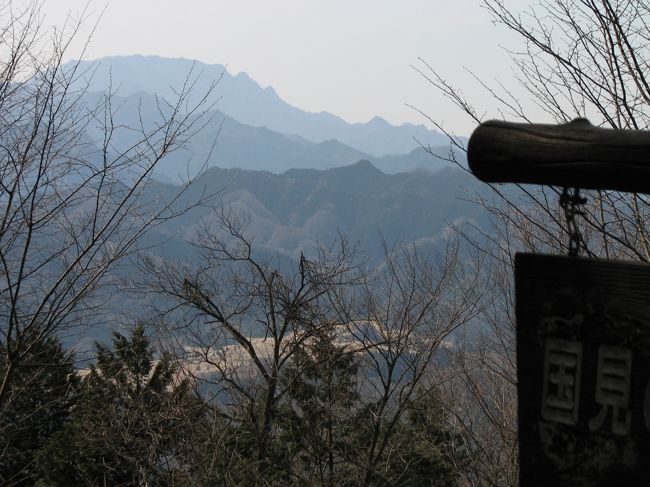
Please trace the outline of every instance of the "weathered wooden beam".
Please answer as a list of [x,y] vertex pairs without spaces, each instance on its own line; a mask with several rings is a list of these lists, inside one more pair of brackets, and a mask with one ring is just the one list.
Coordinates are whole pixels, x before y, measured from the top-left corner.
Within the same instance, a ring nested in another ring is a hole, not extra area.
[[468,144],[468,158],[469,166],[474,175],[486,183],[524,183],[643,193],[650,193],[650,131],[605,129],[594,127],[587,119],[577,119],[569,123],[561,125],[527,124],[498,121],[489,121],[482,124],[473,132]]

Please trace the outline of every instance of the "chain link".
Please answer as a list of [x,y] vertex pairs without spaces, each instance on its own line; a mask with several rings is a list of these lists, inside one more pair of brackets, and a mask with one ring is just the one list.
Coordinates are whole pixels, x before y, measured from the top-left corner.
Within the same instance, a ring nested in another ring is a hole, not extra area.
[[576,221],[576,216],[584,216],[584,211],[581,206],[586,203],[587,199],[581,196],[579,188],[572,188],[564,187],[559,202],[561,207],[564,211],[567,225],[567,230],[569,237],[568,256],[578,256],[581,249],[586,249],[586,245],[583,239]]

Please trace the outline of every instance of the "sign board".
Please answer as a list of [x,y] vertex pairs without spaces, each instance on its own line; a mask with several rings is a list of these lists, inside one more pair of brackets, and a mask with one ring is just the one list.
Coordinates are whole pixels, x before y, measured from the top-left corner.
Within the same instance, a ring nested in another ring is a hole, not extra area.
[[520,455],[520,486],[525,487],[542,486],[573,487],[632,486],[650,485],[650,265],[561,256],[517,254],[515,264],[517,337],[518,412]]

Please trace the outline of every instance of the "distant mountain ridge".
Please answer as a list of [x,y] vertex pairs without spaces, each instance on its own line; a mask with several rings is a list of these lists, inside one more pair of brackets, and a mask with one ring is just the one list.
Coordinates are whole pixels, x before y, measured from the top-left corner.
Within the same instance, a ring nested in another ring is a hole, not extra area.
[[140,92],[173,98],[173,90],[181,88],[187,80],[189,72],[198,77],[193,91],[198,96],[206,91],[212,81],[219,80],[214,96],[219,98],[218,109],[241,123],[257,127],[264,127],[277,132],[296,135],[316,143],[332,140],[336,140],[354,149],[378,157],[393,154],[406,154],[419,147],[418,142],[426,146],[440,146],[448,144],[445,136],[422,125],[405,124],[398,126],[391,125],[379,116],[365,123],[348,123],[339,117],[327,112],[313,113],[304,111],[283,101],[272,87],[263,88],[244,72],[232,76],[223,65],[203,63],[186,59],[178,59],[135,55],[102,58],[96,61],[83,61],[80,66],[81,81],[88,81],[90,91],[104,91],[110,87],[119,95],[126,97]]
[[[385,174],[365,160],[353,165],[320,171],[313,169],[293,169],[281,174],[252,170],[211,168],[201,175],[176,202],[180,209],[206,194],[215,193],[219,197],[214,203],[215,208],[225,207],[246,222],[244,232],[251,239],[255,256],[263,260],[269,259],[282,270],[294,270],[302,252],[308,257],[313,256],[317,245],[331,246],[339,234],[359,250],[361,261],[366,261],[370,267],[380,265],[383,256],[382,237],[390,248],[395,243],[412,244],[425,254],[445,250],[451,224],[464,228],[466,238],[482,238],[472,228],[489,228],[490,218],[485,207],[471,201],[481,199],[490,201],[491,190],[467,172],[455,167],[447,167],[435,173],[420,172]],[[228,241],[229,233],[219,226],[214,209],[201,205],[156,226],[139,241],[139,247],[149,254],[172,263],[198,265],[200,250],[192,244],[206,229],[216,237]],[[110,305],[115,314],[114,322],[119,323],[133,317],[150,318],[150,310],[140,296],[129,298],[116,292]],[[164,203],[176,195],[179,188],[153,181],[143,196],[144,200]],[[79,346],[81,350],[92,349],[93,340],[110,338],[110,326],[94,328]],[[125,280],[130,272],[139,273],[138,267],[127,262],[119,271]],[[126,309],[130,315],[122,316]]]
[[[297,135],[282,134],[264,127],[256,127],[244,124],[219,111],[215,111],[207,115],[209,122],[185,144],[159,162],[156,168],[155,176],[159,181],[176,183],[189,175],[196,175],[204,166],[267,171],[278,174],[293,169],[307,168],[321,170],[350,165],[366,159],[383,172],[390,173],[406,172],[418,169],[436,171],[447,165],[445,161],[430,154],[422,148],[414,149],[410,154],[389,155],[378,158],[348,146],[336,140],[327,140],[316,144]],[[123,127],[139,127],[141,122],[149,130],[154,126],[159,115],[157,101],[153,95],[142,91],[126,97],[115,95],[113,103],[118,109],[114,115],[115,130],[112,148],[116,151],[126,151],[138,135]],[[97,143],[101,143],[104,134],[100,127],[91,124],[88,128],[89,134]],[[87,103],[92,106],[97,103],[96,92],[87,95]],[[432,151],[444,157],[449,150],[445,147],[435,147]]]
[[[443,245],[452,222],[459,225],[470,220],[480,227],[487,223],[487,213],[484,208],[470,200],[480,197],[489,198],[490,190],[465,171],[450,166],[435,173],[415,172],[389,175],[382,172],[366,160],[357,164],[320,171],[311,169],[294,169],[281,174],[250,170],[210,168],[192,185],[184,197],[189,201],[208,191],[219,192],[219,197],[225,206],[247,216],[247,234],[254,236],[255,248],[272,256],[277,254],[293,261],[302,252],[308,253],[317,241],[328,246],[339,231],[353,242],[358,242],[365,255],[374,263],[382,259],[381,236],[388,242],[414,243],[428,249]],[[165,243],[159,249],[162,253],[189,258],[196,250],[187,245],[186,241],[193,238],[214,220],[213,211],[203,207],[194,209],[177,219],[159,226],[147,238],[147,245],[155,245],[156,241]],[[166,184],[153,184],[150,189],[152,199],[160,199],[175,192]]]

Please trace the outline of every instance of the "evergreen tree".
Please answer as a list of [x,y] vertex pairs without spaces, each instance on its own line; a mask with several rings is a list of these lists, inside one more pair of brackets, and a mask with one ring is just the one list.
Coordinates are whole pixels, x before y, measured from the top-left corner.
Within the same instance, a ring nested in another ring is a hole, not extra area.
[[[33,485],[33,467],[34,455],[53,434],[62,428],[71,411],[75,401],[78,379],[74,371],[72,354],[64,351],[59,340],[55,337],[41,337],[37,329],[27,342],[31,345],[25,350],[16,344],[11,348],[22,356],[13,373],[14,379],[0,408],[0,484],[4,486],[14,486]],[[0,348],[0,377],[4,376],[9,360],[5,360],[8,348],[2,344]]]
[[285,388],[282,405],[278,410],[280,430],[276,444],[277,459],[276,468],[288,471],[284,485],[321,486],[346,486],[369,485],[375,486],[436,487],[458,485],[460,471],[465,460],[463,444],[460,438],[445,426],[446,416],[443,408],[432,392],[421,395],[407,406],[407,410],[396,425],[382,424],[383,429],[394,428],[394,433],[388,437],[388,444],[376,467],[376,474],[367,477],[362,467],[364,455],[370,442],[373,423],[367,419],[376,416],[373,402],[360,396],[362,386],[375,379],[366,375],[358,355],[335,343],[335,334],[330,331],[321,333],[296,352],[291,364],[282,376],[282,383]]
[[129,338],[114,331],[113,350],[97,344],[98,359],[81,384],[81,397],[69,424],[50,439],[38,455],[36,465],[42,486],[94,485],[132,486],[137,485],[177,485],[185,475],[182,449],[187,440],[184,426],[191,415],[201,410],[200,403],[193,397],[188,382],[176,382],[176,364],[169,355],[164,355],[156,362],[143,326],[138,324]]
[[450,487],[459,485],[461,472],[467,461],[465,445],[461,437],[445,426],[447,417],[444,409],[433,393],[429,392],[412,403],[407,412],[405,420],[400,423],[392,441],[392,451],[399,451],[399,455],[392,455],[386,459],[386,477],[391,479],[391,485],[398,485],[406,487]]
[[354,443],[356,424],[354,420],[358,407],[356,386],[358,367],[356,357],[345,348],[336,345],[333,331],[322,331],[304,346],[297,350],[291,364],[281,378],[286,391],[283,403],[279,410],[281,429],[279,437],[279,451],[291,471],[291,476],[299,485],[311,484],[333,486],[347,485],[351,478],[346,474],[350,467],[348,461],[356,449]]

